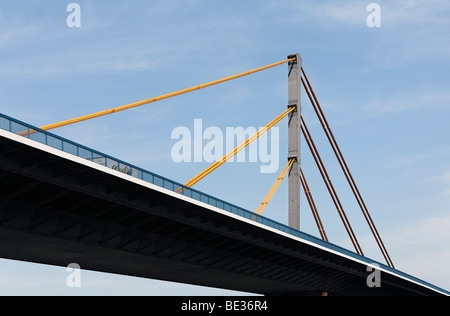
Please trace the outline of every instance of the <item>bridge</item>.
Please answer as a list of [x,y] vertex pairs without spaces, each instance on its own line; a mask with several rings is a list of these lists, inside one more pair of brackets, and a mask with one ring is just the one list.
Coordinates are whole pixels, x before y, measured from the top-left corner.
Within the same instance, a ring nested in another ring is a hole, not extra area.
[[[301,58],[299,54],[289,56],[287,60],[203,85],[90,115],[39,128],[0,113],[0,258],[67,267],[71,263],[78,263],[83,269],[267,295],[322,295],[379,296],[393,295],[410,296],[450,296],[449,292],[396,269],[379,234],[332,133],[315,94],[301,66]],[[154,102],[252,74],[282,64],[289,64],[289,102],[286,110],[255,135],[187,183],[181,184],[54,134],[48,130]],[[288,117],[289,131],[288,163],[256,212],[247,210],[194,189],[193,186],[286,117]],[[374,261],[365,256],[351,226],[301,113],[300,91],[302,83],[316,111],[337,157],[384,257],[386,264]],[[355,252],[332,244],[328,239],[301,166],[300,138],[303,134],[354,247]],[[289,225],[284,225],[261,215],[285,176],[289,176]],[[300,190],[305,193],[318,227],[321,239],[300,231]],[[367,282],[370,271],[381,272],[381,287],[370,287]]]

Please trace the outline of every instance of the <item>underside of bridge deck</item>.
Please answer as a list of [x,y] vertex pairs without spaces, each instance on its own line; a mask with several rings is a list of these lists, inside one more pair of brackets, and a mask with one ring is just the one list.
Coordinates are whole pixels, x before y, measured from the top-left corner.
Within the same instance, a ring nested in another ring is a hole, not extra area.
[[67,267],[71,263],[78,263],[82,269],[212,287],[266,295],[300,295],[326,292],[330,295],[436,295],[435,291],[390,274],[382,274],[382,288],[369,288],[366,283],[368,273],[364,264],[266,228],[261,225],[213,210],[195,201],[175,197],[164,192],[142,184],[48,152],[44,149],[15,141],[6,137],[0,137],[0,258]]

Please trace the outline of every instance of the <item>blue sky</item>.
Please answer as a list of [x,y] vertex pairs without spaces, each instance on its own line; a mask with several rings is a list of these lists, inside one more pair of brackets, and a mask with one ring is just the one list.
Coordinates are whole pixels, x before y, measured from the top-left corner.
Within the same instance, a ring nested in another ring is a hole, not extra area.
[[[233,1],[200,0],[130,1],[76,1],[81,7],[81,28],[69,28],[66,24],[68,1],[0,1],[0,112],[35,125],[40,126],[157,96],[283,60],[288,54],[301,53],[304,66],[367,205],[397,268],[446,289],[450,289],[450,143],[447,138],[450,133],[450,44],[448,32],[450,28],[450,2],[441,0],[419,1],[376,1],[381,7],[381,28],[369,28],[366,23],[368,1],[259,0]],[[281,66],[254,75],[196,92],[113,115],[59,129],[55,133],[180,182],[186,182],[208,165],[199,163],[177,164],[171,160],[171,131],[178,126],[193,127],[194,119],[202,119],[205,126],[230,127],[261,127],[285,110],[287,101],[287,66]],[[0,294],[125,295],[155,295],[226,294],[230,292],[82,271],[82,289],[67,289],[65,269],[0,260]],[[227,164],[197,185],[197,189],[251,210],[256,209],[279,174],[261,174],[257,163]],[[303,111],[353,226],[367,256],[376,260],[383,261],[360,210],[352,197],[304,93]],[[332,242],[352,249],[341,223],[309,154],[304,145],[302,164],[311,186],[326,230]],[[287,223],[287,186],[284,182],[263,214],[283,223]],[[302,231],[318,235],[308,208],[302,195]],[[284,120],[280,125],[280,172],[284,166],[287,124]]]

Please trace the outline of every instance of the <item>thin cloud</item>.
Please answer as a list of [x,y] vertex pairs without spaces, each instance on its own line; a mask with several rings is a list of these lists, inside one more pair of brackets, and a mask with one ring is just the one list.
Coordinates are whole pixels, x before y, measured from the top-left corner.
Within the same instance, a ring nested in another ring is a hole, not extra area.
[[[426,218],[413,222],[405,223],[394,230],[386,231],[382,232],[382,238],[395,265],[398,270],[416,277],[437,286],[448,290],[450,287],[450,271],[447,264],[450,260],[450,248],[441,246],[450,244],[450,216],[443,216],[441,217]],[[377,245],[372,240],[372,236],[359,239],[364,246],[365,253],[375,254],[375,259],[384,262]]]
[[[398,92],[393,95],[386,96],[382,99],[378,99],[369,103],[363,107],[363,110],[370,113],[389,113],[409,111],[409,110],[418,109],[447,108],[450,103],[450,92],[446,89],[440,89],[428,87],[418,87],[420,88],[410,89]],[[411,92],[412,89],[415,92]]]
[[450,197],[450,167],[449,169],[443,170],[439,175],[432,177],[427,180],[430,184],[434,184],[439,188],[442,193],[443,196],[448,198],[449,195]]
[[367,66],[368,70],[373,71],[378,71],[381,69],[393,69],[395,68],[421,64],[440,63],[450,57],[450,43],[444,39],[448,38],[448,33],[447,31],[450,27],[450,21],[447,14],[450,10],[450,2],[438,0],[424,1],[406,0],[395,2],[381,2],[382,10],[382,27],[377,31],[378,37],[374,37],[372,48],[367,58],[370,62]]
[[434,218],[425,219],[413,225],[405,226],[397,230],[389,236],[389,243],[397,255],[400,270],[424,278],[424,280],[435,284],[439,286],[449,288],[450,286],[450,271],[447,264],[450,260],[450,248],[440,246],[450,244],[450,216]]
[[[166,26],[160,16],[172,10],[174,3],[161,3],[143,9],[150,16],[156,16],[156,18],[149,19],[140,12],[132,23],[128,23],[127,15],[132,9],[123,4],[127,13],[122,17],[108,10],[102,15],[98,6],[90,2],[82,5],[82,26],[78,29],[71,29],[50,19],[37,22],[24,20],[20,25],[12,25],[0,39],[0,42],[11,42],[14,38],[14,44],[7,47],[0,47],[0,69],[3,75],[24,78],[38,78],[53,77],[68,74],[80,74],[137,71],[151,70],[159,66],[181,61],[197,54],[200,49],[204,52],[213,51],[219,46],[232,42],[235,47],[251,46],[251,41],[242,30],[249,25],[244,16],[236,16],[228,14],[203,15],[197,19],[186,21],[185,15]],[[178,10],[178,15],[183,11]]]
[[35,27],[27,26],[29,27],[19,27],[12,29],[10,29],[0,33],[0,45],[14,45],[15,42],[17,42],[25,40],[25,41],[31,38],[39,33],[39,29]]

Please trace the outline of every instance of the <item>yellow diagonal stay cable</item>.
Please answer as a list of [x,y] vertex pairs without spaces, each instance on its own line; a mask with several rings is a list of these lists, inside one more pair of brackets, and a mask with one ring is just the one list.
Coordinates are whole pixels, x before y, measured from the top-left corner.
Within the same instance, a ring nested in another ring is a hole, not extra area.
[[68,120],[61,122],[40,127],[40,129],[45,130],[49,130],[68,125],[80,122],[99,117],[118,112],[151,103],[166,99],[201,89],[215,85],[252,74],[258,72],[295,60],[295,58],[291,58],[286,60],[275,63],[239,74],[214,81],[182,90],[157,97],[137,102],[122,106],[107,110],[84,116]]
[[264,210],[272,198],[274,194],[290,169],[295,161],[295,159],[291,159],[278,178],[272,187],[259,207],[256,212],[256,214],[261,215]]
[[192,179],[185,184],[186,187],[191,187],[197,183],[212,172],[224,164],[252,142],[257,139],[265,133],[279,122],[285,117],[297,108],[291,107],[284,112],[267,125],[262,129],[226,155],[220,160],[216,162]]

